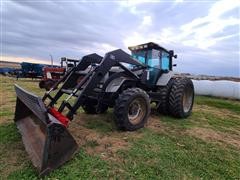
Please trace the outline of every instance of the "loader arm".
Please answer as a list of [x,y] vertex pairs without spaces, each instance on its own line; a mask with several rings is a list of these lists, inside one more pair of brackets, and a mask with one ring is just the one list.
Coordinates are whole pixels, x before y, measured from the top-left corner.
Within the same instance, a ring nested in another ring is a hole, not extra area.
[[[55,98],[55,99],[50,96],[50,93],[56,89],[59,85],[60,83],[65,82],[66,82],[65,85],[66,87],[67,83],[68,82],[72,83],[71,82],[69,79],[74,72],[76,71],[80,71],[86,69],[89,65],[94,64],[98,64],[102,61],[103,57],[95,53],[91,54],[88,55],[84,56],[83,56],[81,60],[77,66],[73,68],[64,75],[60,80],[56,82],[50,90],[46,92],[42,99],[44,101],[48,98],[52,100],[52,105],[56,103],[56,100],[58,100],[58,98]],[[54,97],[61,97],[62,95],[63,94],[58,92],[58,95]]]
[[[138,66],[144,68],[146,67],[134,59],[128,54],[119,48],[118,50],[113,51],[106,54],[102,61],[100,65],[96,67],[95,68],[91,73],[87,74],[84,78],[74,89],[72,94],[70,94],[70,97],[75,95],[79,90],[81,90],[80,94],[74,104],[71,106],[69,102],[64,100],[58,110],[59,112],[63,112],[64,108],[68,108],[69,112],[66,115],[67,118],[72,119],[74,115],[80,106],[86,101],[86,97],[88,97],[93,91],[97,86],[97,85],[113,66],[118,66],[122,68],[127,73],[132,77],[135,79],[139,79],[140,78],[131,71],[121,64],[122,63],[126,63]],[[85,84],[84,88],[82,90],[82,86]]]

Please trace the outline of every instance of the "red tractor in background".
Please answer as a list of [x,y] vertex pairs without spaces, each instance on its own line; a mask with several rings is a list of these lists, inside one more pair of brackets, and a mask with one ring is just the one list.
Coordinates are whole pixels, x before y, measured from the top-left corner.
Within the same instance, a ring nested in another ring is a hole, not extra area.
[[[59,67],[51,67],[47,66],[43,67],[42,72],[43,70],[43,77],[39,83],[39,87],[42,89],[46,89],[47,91],[51,89],[51,88],[58,80],[62,78],[65,73],[70,69],[74,67],[76,67],[80,60],[71,59],[65,58],[67,57],[62,57],[61,60],[61,66]],[[64,67],[64,63],[66,64]]]
[[64,67],[44,67],[43,70],[43,77],[39,83],[39,87],[42,89],[50,90],[50,89],[55,83],[56,82],[65,74],[66,70]]

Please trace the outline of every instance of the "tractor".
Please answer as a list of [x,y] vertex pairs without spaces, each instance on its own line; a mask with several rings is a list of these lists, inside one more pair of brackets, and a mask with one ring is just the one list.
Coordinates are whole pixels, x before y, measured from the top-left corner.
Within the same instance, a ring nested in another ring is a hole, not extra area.
[[[39,87],[42,89],[50,90],[53,85],[62,78],[63,75],[69,70],[74,67],[78,64],[80,60],[71,59],[64,57],[62,57],[61,60],[61,66],[45,66],[42,68],[43,76],[39,83]],[[65,63],[65,67],[64,65]]]
[[[131,55],[119,49],[106,53],[104,57],[95,54],[91,54],[83,57],[77,66],[68,71],[64,76],[47,91],[42,98],[28,92],[17,85],[15,87],[17,98],[15,116],[15,121],[19,130],[22,135],[23,142],[26,150],[29,154],[34,165],[42,177],[58,167],[71,158],[78,147],[76,142],[67,129],[69,122],[74,119],[81,120],[73,117],[81,106],[85,112],[91,114],[105,113],[109,108],[113,108],[114,118],[116,125],[120,130],[129,131],[133,131],[144,127],[149,117],[151,109],[150,104],[155,103],[158,112],[180,118],[186,118],[191,114],[194,98],[194,89],[192,81],[185,77],[176,76],[172,70],[173,66],[173,58],[178,58],[172,50],[169,51],[155,43],[150,42],[145,44],[129,47]],[[56,89],[59,84],[61,84],[60,88]],[[66,97],[65,101],[60,97]]]

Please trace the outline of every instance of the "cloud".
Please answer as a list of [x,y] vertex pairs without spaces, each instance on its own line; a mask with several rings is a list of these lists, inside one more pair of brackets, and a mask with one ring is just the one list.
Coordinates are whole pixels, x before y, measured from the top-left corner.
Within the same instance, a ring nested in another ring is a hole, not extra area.
[[149,16],[144,16],[143,19],[141,26],[151,26],[152,24],[152,20],[151,16],[147,15]]
[[[224,29],[230,26],[238,26],[240,25],[240,21],[239,17],[234,17],[222,18],[222,15],[227,12],[233,9],[240,7],[240,2],[238,1],[233,0],[232,2],[228,0],[223,0],[215,3],[209,11],[208,15],[200,18],[197,18],[188,23],[181,26],[180,28],[182,32],[180,36],[180,40],[183,40],[183,44],[185,45],[192,46],[196,46],[202,49],[206,49],[214,45],[219,41],[223,40],[225,38],[213,37],[216,33],[218,33],[224,31]],[[192,36],[191,40],[187,37]]]
[[240,4],[240,2],[237,0],[220,0],[222,1],[217,1],[212,7],[209,12],[209,17],[214,18],[218,18],[225,13],[233,9],[238,8],[239,8]]
[[121,6],[130,7],[135,7],[140,4],[150,2],[152,1],[142,0],[122,0],[120,1],[119,2]]
[[121,48],[127,51],[128,46],[135,45],[151,41],[156,42],[168,49],[174,49],[179,55],[179,60],[175,60],[178,65],[176,71],[191,72],[199,74],[218,74],[239,76],[239,12],[239,2],[234,0],[226,0],[203,2],[199,3],[184,1],[131,1],[103,2],[59,1],[47,0],[45,1],[4,1],[2,5],[2,38],[1,40],[4,60],[24,59],[38,61],[36,60],[49,62],[49,54],[53,55],[55,63],[59,63],[59,58],[63,56],[78,59],[84,55],[95,52],[101,55],[116,48]]
[[0,61],[5,61],[20,62],[25,62],[38,63],[47,64],[51,64],[50,58],[49,56],[49,61],[46,61],[46,59],[42,60],[43,59],[35,59],[27,57],[23,57],[7,56],[1,56],[0,59]]
[[[41,59],[48,58],[49,53],[53,54],[56,59],[62,56],[80,57],[85,54],[87,48],[90,53],[94,52],[101,53],[108,50],[107,44],[117,47],[122,47],[121,43],[121,34],[124,33],[125,29],[131,29],[135,24],[134,22],[128,23],[123,22],[127,16],[129,20],[133,21],[134,16],[125,12],[125,16],[120,16],[120,14],[116,13],[118,7],[111,3],[100,4],[96,3],[53,3],[51,0],[46,2],[31,2],[27,3],[23,2],[9,2],[4,5],[4,11],[5,9],[3,26],[4,28],[2,41],[4,45],[3,50],[3,55],[31,57],[35,59]],[[109,9],[111,16],[107,16],[105,9]],[[124,24],[124,27],[119,26],[119,23]],[[112,17],[118,20],[116,21],[112,21]]]
[[141,10],[137,9],[137,6],[148,2],[152,2],[151,1],[141,0],[122,0],[118,1],[118,2],[120,6],[120,9],[124,10],[123,11],[127,8],[129,11],[130,12],[135,15],[141,15],[145,14],[145,11],[139,11]]
[[182,0],[175,0],[175,3],[182,3],[184,1]]
[[[148,33],[136,31],[125,40],[125,44],[132,43],[137,44],[146,41],[152,41],[157,42],[162,45],[176,50],[179,55],[179,60],[175,60],[178,65],[176,69],[178,71],[187,72],[186,71],[199,74],[231,75],[240,76],[239,44],[239,14],[234,11],[235,9],[239,7],[239,2],[235,1],[230,2],[224,0],[222,1],[214,2],[209,8],[205,15],[191,19],[190,21],[183,23],[178,26],[170,25],[162,25],[163,28],[156,26],[157,21],[153,22],[153,27],[155,24],[155,29],[148,29]],[[172,11],[175,12],[175,8],[180,8],[176,5],[172,7]],[[181,18],[181,13],[177,13],[176,20],[180,16]],[[195,9],[190,13],[190,14],[194,13]],[[183,6],[184,2],[180,4]]]

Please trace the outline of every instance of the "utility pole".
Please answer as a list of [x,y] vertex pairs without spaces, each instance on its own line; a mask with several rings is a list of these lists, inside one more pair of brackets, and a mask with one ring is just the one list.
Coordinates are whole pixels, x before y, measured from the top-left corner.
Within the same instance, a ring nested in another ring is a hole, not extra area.
[[51,54],[49,54],[51,58],[51,65],[53,68],[53,58]]

